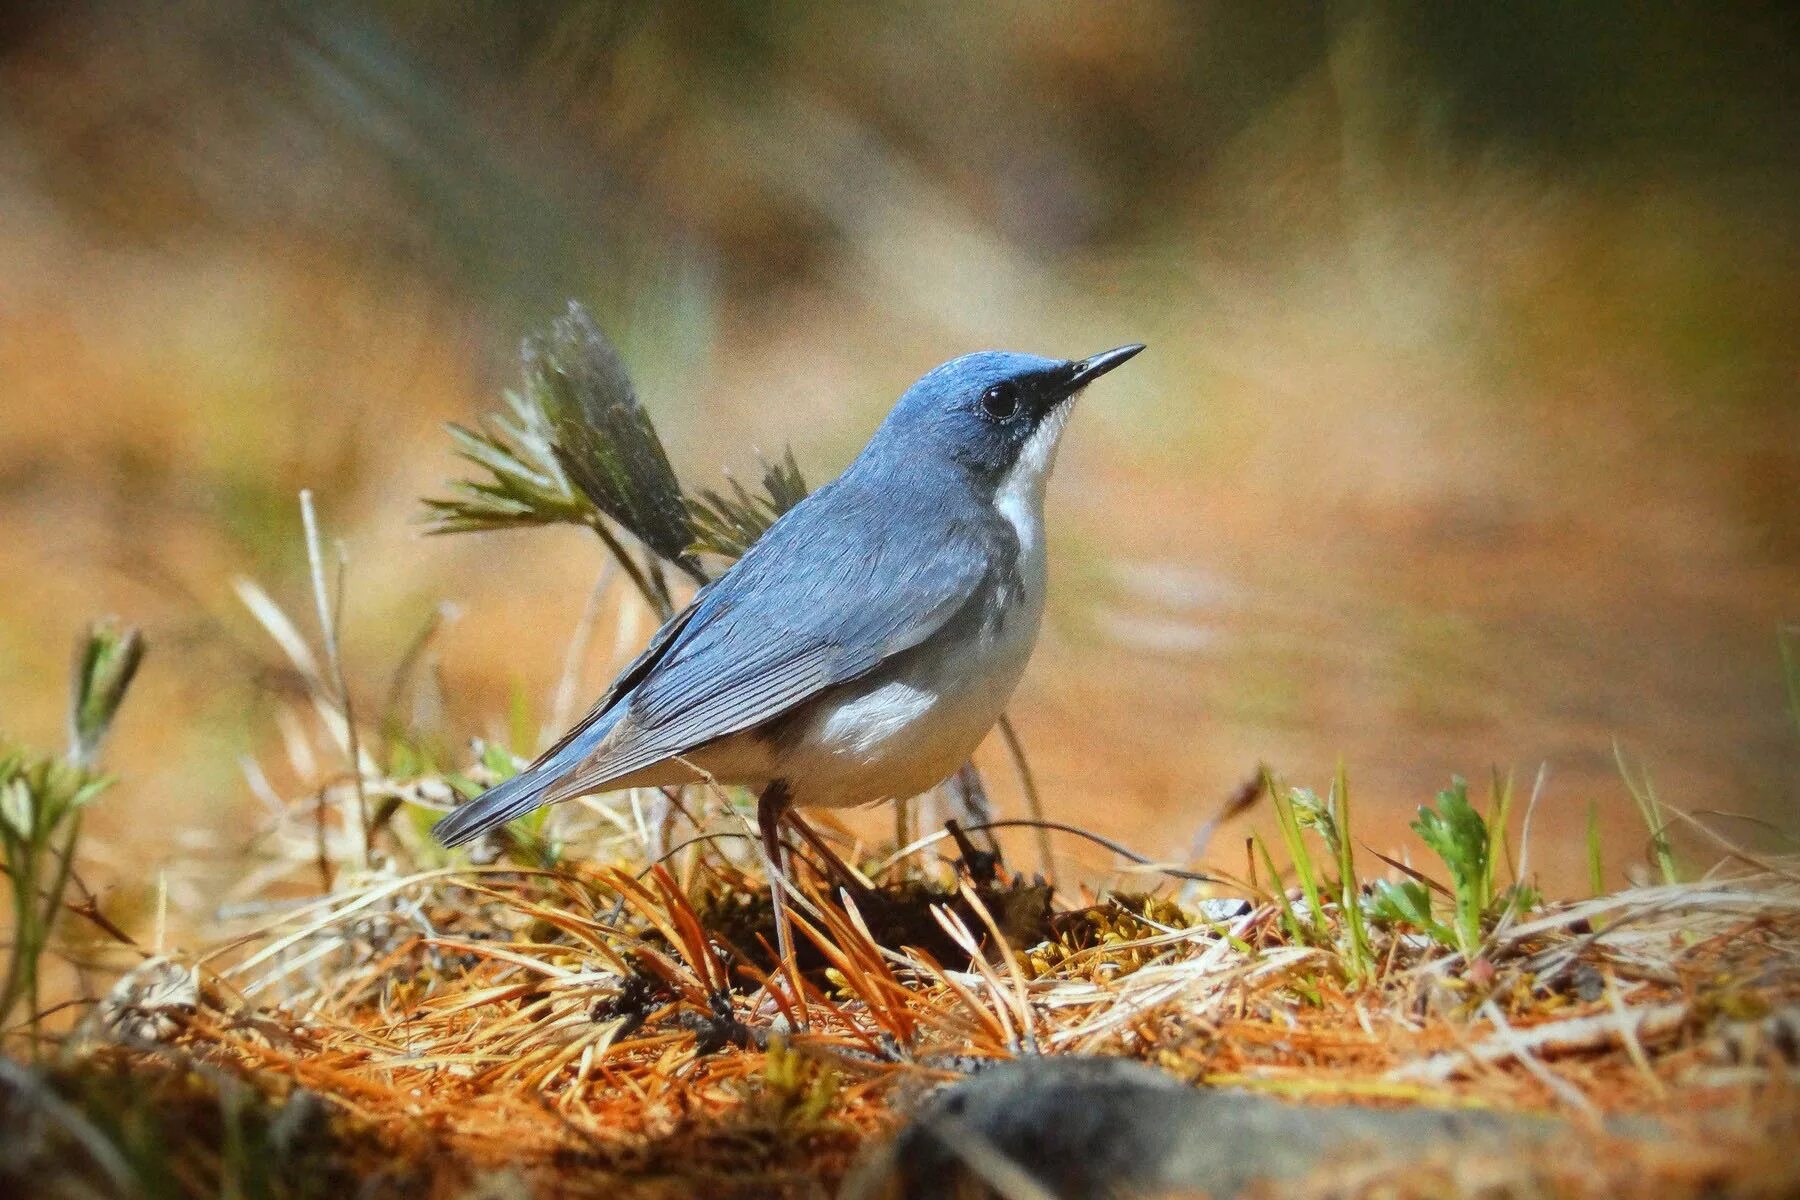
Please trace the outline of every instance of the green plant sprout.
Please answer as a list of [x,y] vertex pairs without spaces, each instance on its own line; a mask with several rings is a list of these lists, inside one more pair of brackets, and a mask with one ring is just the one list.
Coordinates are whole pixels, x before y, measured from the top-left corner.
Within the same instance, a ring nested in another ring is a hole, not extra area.
[[69,759],[83,767],[92,767],[105,736],[142,661],[145,645],[140,632],[136,628],[122,627],[114,619],[93,622],[78,643],[72,671],[72,690],[69,714]]
[[[1349,787],[1345,767],[1340,763],[1324,799],[1309,789],[1298,787],[1272,790],[1276,812],[1311,911],[1311,926],[1316,939],[1327,939],[1327,926],[1320,901],[1327,889],[1341,916],[1337,947],[1348,979],[1354,983],[1374,979],[1375,964],[1369,941],[1351,839]],[[1336,879],[1327,879],[1314,862],[1300,834],[1302,829],[1311,829],[1327,847],[1335,869]]]
[[1490,815],[1485,819],[1469,800],[1466,780],[1455,776],[1449,789],[1438,792],[1436,807],[1423,806],[1411,827],[1445,866],[1452,911],[1446,923],[1433,912],[1431,883],[1422,876],[1398,882],[1378,881],[1373,885],[1368,914],[1378,921],[1411,925],[1443,944],[1456,949],[1470,963],[1480,957],[1487,929],[1508,912],[1524,912],[1539,903],[1536,890],[1519,881],[1503,889],[1498,884],[1498,864],[1504,856],[1504,837],[1512,792],[1510,780],[1495,779]]
[[16,1009],[23,1004],[35,1054],[39,1046],[40,974],[43,955],[50,946],[71,878],[85,808],[113,782],[92,765],[141,661],[145,647],[139,631],[104,620],[91,625],[78,645],[73,672],[69,725],[70,744],[66,756],[46,754],[18,746],[0,747],[0,862],[8,881],[14,929],[4,977],[0,982],[0,1030],[10,1025]]

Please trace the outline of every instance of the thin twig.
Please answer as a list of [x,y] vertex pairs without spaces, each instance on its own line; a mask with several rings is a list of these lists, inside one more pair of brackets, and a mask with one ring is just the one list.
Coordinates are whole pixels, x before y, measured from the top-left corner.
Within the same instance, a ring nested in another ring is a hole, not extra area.
[[997,726],[1014,764],[1030,818],[1038,823],[1036,839],[1041,871],[1045,879],[1054,884],[1056,877],[1051,844],[1045,823],[1044,809],[1024,747],[1008,715],[1003,713],[997,722]]
[[1739,845],[1673,804],[1662,802],[1662,808],[1693,827],[1722,848],[1730,856],[1747,865],[1790,882],[1800,882],[1800,875],[1777,866],[1765,858],[1754,855]]
[[457,607],[447,602],[437,604],[409,643],[391,674],[388,688],[384,698],[380,729],[384,731],[395,728],[399,723],[399,708],[408,682],[431,643],[446,623],[457,615]]
[[660,621],[667,621],[674,613],[673,605],[666,592],[659,594],[648,578],[601,516],[596,513],[588,520],[588,525],[599,537],[645,601],[657,614]]
[[552,703],[549,726],[551,735],[560,734],[568,725],[573,712],[576,691],[579,685],[582,667],[597,623],[599,605],[611,583],[613,573],[616,568],[616,559],[603,561],[566,649],[562,669]]
[[318,523],[311,489],[302,489],[299,494],[310,573],[323,642],[346,732],[346,748],[357,804],[358,839],[362,866],[366,868],[369,862],[371,831],[361,763],[359,739],[340,649],[338,623],[341,613],[346,566],[340,545],[339,552],[336,605],[328,593]]
[[[1021,827],[1060,832],[1083,838],[1128,859],[1143,868],[1161,873],[1171,878],[1197,882],[1217,882],[1217,877],[1153,860],[1116,841],[1069,824],[1047,820],[1004,819],[980,825],[963,826],[964,832]],[[951,836],[948,831],[938,831],[919,838],[891,854],[867,873],[878,878],[898,862]]]
[[1634,1064],[1659,1099],[1664,1097],[1665,1089],[1655,1073],[1639,1037],[1631,1014],[1627,1009],[1618,988],[1614,974],[1609,970],[1603,977],[1605,997],[1618,1022],[1620,1040]]

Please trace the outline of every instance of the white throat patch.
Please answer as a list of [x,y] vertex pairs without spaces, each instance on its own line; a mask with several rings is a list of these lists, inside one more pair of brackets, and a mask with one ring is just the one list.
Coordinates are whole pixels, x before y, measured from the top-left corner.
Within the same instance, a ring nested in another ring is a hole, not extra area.
[[1001,481],[995,492],[995,506],[1012,526],[1019,540],[1022,558],[1032,559],[1042,557],[1042,507],[1046,484],[1053,467],[1061,436],[1074,408],[1075,396],[1061,402],[1040,424],[1023,447],[1013,465]]

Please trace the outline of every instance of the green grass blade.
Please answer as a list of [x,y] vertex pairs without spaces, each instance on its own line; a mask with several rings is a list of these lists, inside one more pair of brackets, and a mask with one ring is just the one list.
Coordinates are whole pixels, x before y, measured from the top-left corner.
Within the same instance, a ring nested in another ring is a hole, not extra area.
[[1800,626],[1783,626],[1778,631],[1777,637],[1788,707],[1798,733],[1800,730]]
[[1266,845],[1260,835],[1252,833],[1252,842],[1269,876],[1271,893],[1279,909],[1283,925],[1294,940],[1303,943],[1308,941],[1307,931],[1301,927],[1297,916],[1282,884],[1280,875],[1276,869]]
[[1596,802],[1590,802],[1586,828],[1586,853],[1590,890],[1592,895],[1597,897],[1605,893],[1604,870],[1598,806]]
[[1351,979],[1365,981],[1373,978],[1373,955],[1370,947],[1360,887],[1355,867],[1351,832],[1350,793],[1345,766],[1340,758],[1332,785],[1333,811],[1337,828],[1337,859],[1341,918],[1347,935],[1344,950]]
[[1272,799],[1284,842],[1307,901],[1309,921],[1315,940],[1322,944],[1328,939],[1318,873],[1302,834],[1292,803],[1271,773],[1264,771],[1264,783]]
[[1680,874],[1673,852],[1666,824],[1647,768],[1643,769],[1638,779],[1633,778],[1620,744],[1615,740],[1613,746],[1615,760],[1622,779],[1639,811],[1649,832],[1651,853],[1663,883],[1671,885],[1679,882]]
[[1510,769],[1503,777],[1496,768],[1491,777],[1489,814],[1487,819],[1488,847],[1482,904],[1484,912],[1501,892],[1497,878],[1500,862],[1505,861],[1510,881],[1518,883],[1516,866],[1513,860],[1508,834],[1510,815],[1514,800],[1514,778]]

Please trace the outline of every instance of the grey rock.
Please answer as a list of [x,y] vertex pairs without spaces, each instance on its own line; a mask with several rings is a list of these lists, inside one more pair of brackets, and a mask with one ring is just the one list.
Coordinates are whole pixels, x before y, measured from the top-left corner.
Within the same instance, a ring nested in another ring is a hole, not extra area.
[[1360,1105],[1298,1106],[1246,1090],[1196,1088],[1131,1059],[1065,1058],[1018,1059],[932,1092],[893,1140],[852,1175],[842,1195],[848,1200],[956,1195],[973,1184],[1007,1196],[1049,1195],[1065,1200],[1119,1196],[1202,1192],[1217,1199],[1237,1195],[1253,1182],[1301,1176],[1330,1156],[1364,1150],[1407,1156],[1452,1143],[1460,1148],[1542,1142],[1568,1129],[1554,1118],[1464,1109],[1378,1108]]
[[1228,922],[1248,914],[1254,907],[1249,900],[1233,897],[1215,897],[1198,900],[1193,906],[1200,915],[1210,921],[1218,923]]

